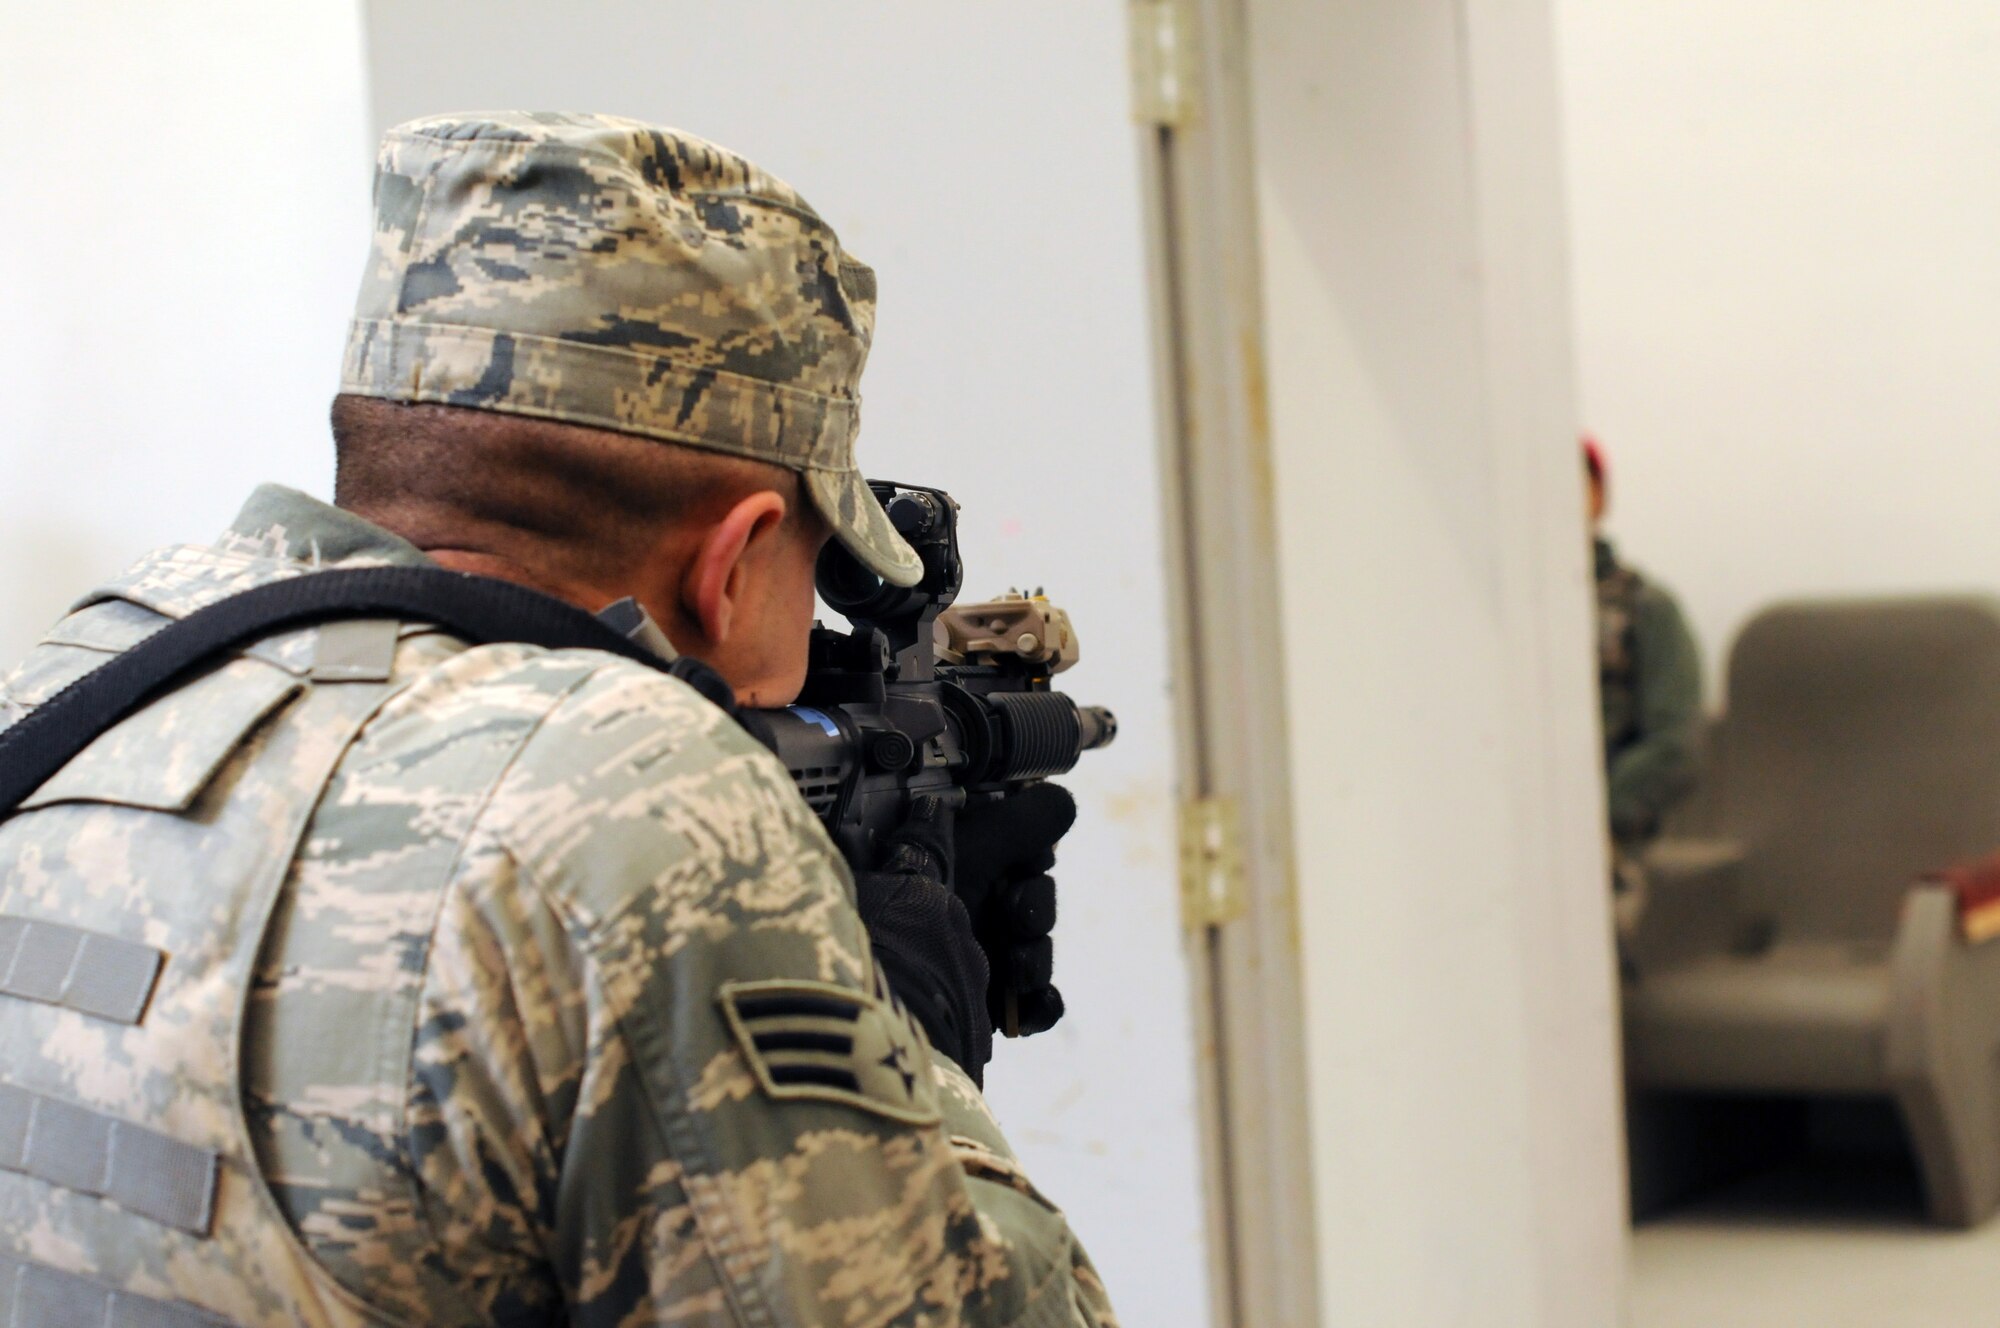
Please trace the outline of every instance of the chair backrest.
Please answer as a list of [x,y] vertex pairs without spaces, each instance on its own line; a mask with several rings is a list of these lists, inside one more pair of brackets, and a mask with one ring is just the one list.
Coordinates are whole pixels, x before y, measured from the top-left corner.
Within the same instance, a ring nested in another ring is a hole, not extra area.
[[1775,920],[1780,938],[1886,943],[1893,936],[1901,898],[1915,875],[2000,848],[2000,602],[1974,596],[1790,603],[1765,610],[1741,632],[1731,654],[1728,711],[1717,729],[1712,769],[1720,828],[1745,847],[1745,905]]

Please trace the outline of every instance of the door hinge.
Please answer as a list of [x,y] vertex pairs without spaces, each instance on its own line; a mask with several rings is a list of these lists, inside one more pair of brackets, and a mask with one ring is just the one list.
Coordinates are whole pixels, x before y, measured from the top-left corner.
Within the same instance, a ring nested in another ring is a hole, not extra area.
[[1180,825],[1180,863],[1183,927],[1188,934],[1223,925],[1242,917],[1248,909],[1240,806],[1233,797],[1215,796],[1191,800],[1183,804]]
[[1171,127],[1184,126],[1192,115],[1196,66],[1191,35],[1193,26],[1185,9],[1186,0],[1132,0],[1130,7],[1135,119],[1141,123]]

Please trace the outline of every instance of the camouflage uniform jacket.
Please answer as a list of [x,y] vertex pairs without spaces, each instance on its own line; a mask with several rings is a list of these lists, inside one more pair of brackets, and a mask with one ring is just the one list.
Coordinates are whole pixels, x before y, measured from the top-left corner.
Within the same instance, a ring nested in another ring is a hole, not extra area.
[[1599,538],[1595,545],[1600,682],[1611,826],[1615,840],[1633,844],[1655,835],[1665,812],[1691,788],[1699,771],[1702,707],[1699,651],[1674,596],[1618,560],[1610,542]]
[[[113,728],[0,826],[0,1320],[32,1324],[60,1303],[96,1322],[299,1324],[1113,1325],[1102,1287],[1059,1213],[1028,1183],[966,1076],[929,1049],[877,980],[845,866],[780,767],[718,711],[666,674],[597,652],[464,644],[425,626],[378,624],[374,680],[318,680],[323,628],[274,636]],[[218,545],[160,550],[89,596],[0,687],[0,727],[161,624],[238,590],[325,567],[424,561],[409,543],[303,495],[265,486]],[[20,974],[80,936],[114,980],[156,945],[165,955],[141,1017],[70,980],[38,986]],[[40,1142],[8,1138],[8,1121],[28,1121]]]

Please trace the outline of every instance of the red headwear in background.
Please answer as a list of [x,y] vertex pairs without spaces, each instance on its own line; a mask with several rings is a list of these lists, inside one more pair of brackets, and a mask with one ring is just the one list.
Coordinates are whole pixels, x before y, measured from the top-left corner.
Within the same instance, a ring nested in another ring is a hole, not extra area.
[[1602,447],[1595,437],[1585,433],[1581,438],[1584,462],[1591,477],[1594,481],[1608,490],[1608,471]]

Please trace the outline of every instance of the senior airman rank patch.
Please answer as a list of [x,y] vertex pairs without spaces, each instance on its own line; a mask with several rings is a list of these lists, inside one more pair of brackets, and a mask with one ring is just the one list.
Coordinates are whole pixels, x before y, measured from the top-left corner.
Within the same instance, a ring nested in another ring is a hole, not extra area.
[[879,999],[847,987],[811,981],[767,980],[725,982],[717,995],[725,1017],[764,1092],[772,1098],[834,1101],[901,1122],[924,1125],[941,1119],[925,1047],[908,1022]]

